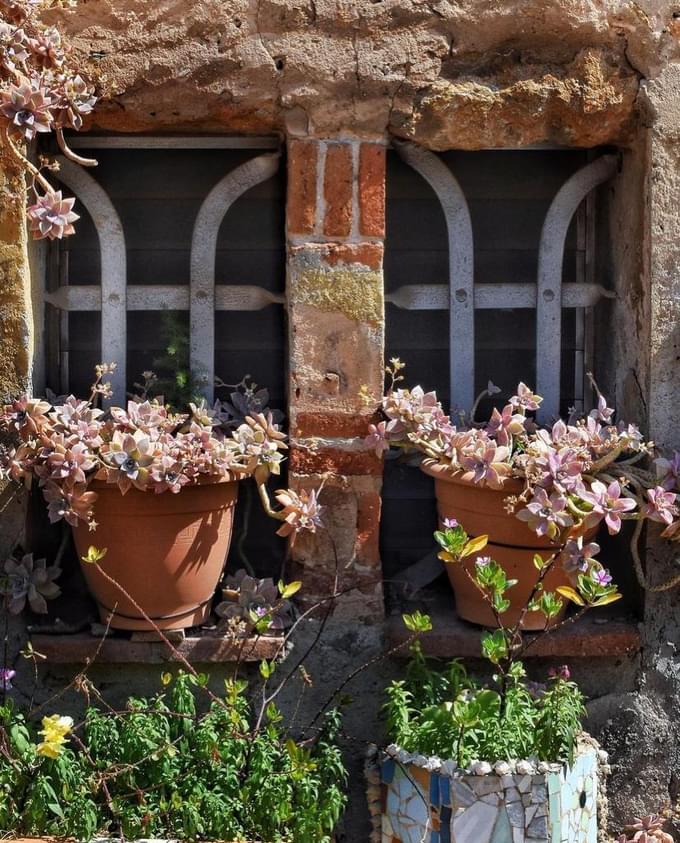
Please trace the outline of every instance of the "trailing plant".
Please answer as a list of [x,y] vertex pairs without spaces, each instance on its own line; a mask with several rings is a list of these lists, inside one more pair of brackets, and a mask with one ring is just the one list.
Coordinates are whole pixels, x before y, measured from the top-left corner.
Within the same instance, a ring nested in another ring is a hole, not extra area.
[[[450,520],[435,534],[444,563],[459,565],[493,611],[499,628],[482,634],[481,654],[493,667],[493,683],[487,688],[470,677],[460,659],[441,666],[425,659],[418,641],[414,643],[405,679],[393,682],[388,688],[384,711],[389,737],[404,751],[454,760],[461,767],[491,763],[531,758],[550,763],[571,761],[585,710],[583,696],[565,666],[551,672],[544,686],[528,681],[522,659],[537,639],[559,627],[549,625],[561,612],[564,597],[581,605],[579,614],[617,600],[621,596],[598,561],[590,559],[586,568],[574,574],[572,587],[559,587],[555,593],[546,590],[543,583],[558,554],[546,560],[536,554],[536,582],[519,618],[512,626],[503,623],[509,604],[507,593],[516,583],[493,558],[478,555],[486,546],[487,536],[471,538],[457,522]],[[522,620],[527,611],[539,612],[545,619],[545,629],[531,638],[522,634]],[[405,616],[408,629],[413,629],[413,617]],[[476,555],[474,566],[468,566],[464,560]]]
[[36,239],[59,239],[74,232],[73,224],[79,217],[73,210],[75,199],[63,197],[61,190],[55,190],[42,173],[45,169],[58,173],[59,163],[41,155],[37,168],[29,161],[22,150],[24,144],[32,142],[38,135],[53,133],[62,152],[66,157],[84,166],[94,166],[98,162],[77,155],[70,149],[64,136],[64,130],[80,130],[85,116],[91,113],[97,100],[92,86],[85,78],[69,46],[65,44],[57,26],[46,26],[41,20],[41,12],[56,8],[75,8],[75,0],[1,0],[0,5],[0,132],[2,142],[29,177],[29,188],[36,200],[26,209],[31,231]]
[[132,488],[153,493],[179,493],[187,485],[205,481],[254,476],[266,513],[282,522],[279,535],[292,536],[300,529],[315,531],[320,522],[320,507],[314,492],[277,491],[282,510],[272,509],[265,484],[270,475],[279,475],[287,439],[270,413],[254,412],[234,427],[231,409],[222,410],[220,402],[209,408],[203,399],[180,412],[173,411],[159,398],[140,397],[129,401],[126,408],[112,406],[107,412],[97,407],[99,397],[110,398],[110,385],[103,380],[116,364],[98,365],[89,397],[84,401],[70,395],[57,405],[25,395],[5,406],[0,414],[0,431],[14,438],[14,444],[0,446],[0,476],[29,486],[35,481],[42,490],[51,523],[64,519],[73,526],[83,521],[96,528],[95,512],[96,492],[90,487],[94,479],[116,485],[123,495]]
[[644,523],[662,524],[662,537],[680,542],[680,511],[678,507],[680,476],[680,452],[669,460],[657,453],[653,443],[645,441],[637,425],[613,421],[614,411],[592,381],[598,395],[598,407],[585,416],[572,415],[547,427],[538,426],[533,416],[543,399],[522,382],[502,409],[494,409],[487,423],[476,422],[475,413],[481,399],[501,392],[492,382],[478,398],[469,414],[446,415],[434,391],[426,393],[419,385],[410,390],[397,385],[403,381],[404,364],[395,357],[386,369],[390,383],[380,405],[383,420],[371,425],[366,442],[380,456],[394,447],[435,461],[463,481],[502,490],[511,481],[520,482],[520,491],[507,494],[507,509],[537,534],[565,547],[561,560],[568,570],[587,569],[600,547],[594,542],[584,543],[584,535],[603,522],[611,535],[619,533],[625,520],[636,522],[630,547],[640,585],[656,592],[679,584],[680,574],[665,584],[649,586],[642,568],[638,545]]
[[267,706],[263,728],[255,729],[252,709],[247,696],[247,683],[241,680],[227,680],[223,695],[214,698],[205,712],[199,713],[198,691],[207,687],[208,676],[181,672],[175,677],[164,673],[162,690],[151,698],[130,697],[123,711],[113,710],[102,701],[88,706],[83,721],[77,724],[68,716],[44,716],[39,724],[26,718],[8,698],[0,710],[0,831],[88,840],[100,833],[119,834],[130,839],[142,837],[227,840],[304,841],[327,843],[344,808],[346,773],[336,741],[341,719],[337,711],[329,711],[313,740],[295,740],[286,730],[282,714],[273,702]]

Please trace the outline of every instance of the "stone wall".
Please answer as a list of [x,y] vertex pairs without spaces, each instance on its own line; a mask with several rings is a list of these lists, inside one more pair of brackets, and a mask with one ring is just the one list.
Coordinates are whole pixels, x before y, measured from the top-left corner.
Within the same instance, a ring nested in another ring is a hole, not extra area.
[[[184,0],[87,0],[76,13],[53,13],[101,78],[107,95],[88,128],[107,131],[154,132],[280,133],[287,141],[290,472],[294,485],[324,483],[332,536],[298,544],[293,553],[309,597],[327,593],[339,571],[339,588],[351,590],[315,664],[321,697],[327,674],[380,652],[380,628],[346,623],[381,619],[382,597],[378,541],[381,468],[360,442],[371,412],[359,398],[360,387],[379,395],[382,385],[383,319],[384,153],[391,137],[407,138],[432,149],[515,147],[542,142],[582,146],[613,144],[622,150],[621,172],[608,192],[610,245],[599,269],[620,294],[599,327],[610,341],[601,363],[619,406],[645,421],[648,433],[663,445],[680,447],[680,253],[680,4],[661,0],[507,0],[493,4],[478,0],[195,0],[188,12]],[[592,664],[575,665],[591,696],[590,725],[613,755],[612,803],[614,819],[657,808],[680,793],[680,680],[678,591],[645,597],[641,668],[634,659],[592,671]],[[0,394],[12,395],[30,383],[33,335],[25,230],[13,192],[16,177],[2,156],[0,227]],[[364,678],[354,689],[360,705],[352,723],[374,738],[378,692],[394,665]],[[673,567],[652,535],[647,565],[654,583]],[[355,801],[348,839],[361,841],[366,819]],[[3,509],[2,536],[8,544],[19,522]],[[127,689],[128,682],[112,671],[104,675],[110,691]],[[45,670],[44,693],[61,680]],[[126,673],[142,686],[149,676]]]

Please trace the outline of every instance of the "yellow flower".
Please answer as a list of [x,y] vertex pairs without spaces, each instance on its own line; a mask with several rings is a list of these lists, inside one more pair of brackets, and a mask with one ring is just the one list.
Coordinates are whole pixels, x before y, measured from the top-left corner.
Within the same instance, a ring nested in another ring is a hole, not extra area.
[[38,754],[54,759],[58,758],[62,751],[66,738],[73,726],[73,721],[71,717],[54,714],[48,717],[44,717],[42,721],[43,729],[38,733],[43,735],[44,739],[37,747]]

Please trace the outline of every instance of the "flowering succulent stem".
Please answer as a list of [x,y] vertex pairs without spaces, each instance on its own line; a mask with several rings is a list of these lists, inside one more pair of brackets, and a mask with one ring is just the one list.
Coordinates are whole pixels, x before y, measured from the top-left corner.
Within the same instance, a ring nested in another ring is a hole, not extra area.
[[97,159],[85,158],[80,156],[74,152],[68,145],[61,128],[57,128],[55,131],[57,142],[60,149],[66,158],[82,166],[90,167],[94,167],[98,165]]

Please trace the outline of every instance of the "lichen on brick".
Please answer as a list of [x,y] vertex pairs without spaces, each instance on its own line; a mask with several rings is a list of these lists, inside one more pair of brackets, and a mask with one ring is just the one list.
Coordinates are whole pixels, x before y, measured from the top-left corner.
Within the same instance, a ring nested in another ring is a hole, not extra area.
[[292,305],[305,304],[327,312],[340,312],[352,320],[378,326],[384,323],[383,284],[383,277],[381,272],[366,270],[360,268],[341,266],[334,268],[307,265],[299,268],[291,268],[290,277],[290,293]]

